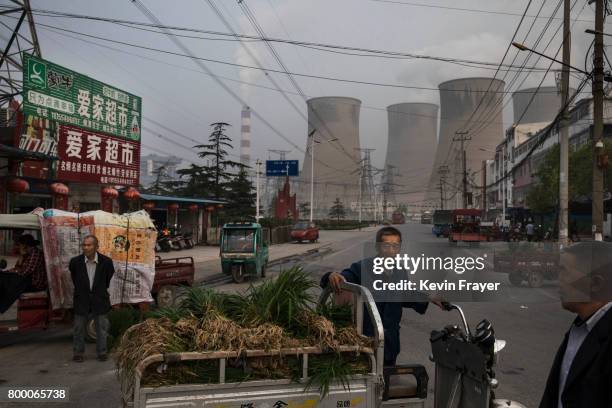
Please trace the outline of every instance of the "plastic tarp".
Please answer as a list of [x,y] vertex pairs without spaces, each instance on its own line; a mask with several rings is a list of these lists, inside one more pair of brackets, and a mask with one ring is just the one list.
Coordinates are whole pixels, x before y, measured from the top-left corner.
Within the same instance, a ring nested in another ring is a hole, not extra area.
[[54,209],[37,212],[40,220],[51,301],[53,309],[71,308],[73,304],[73,285],[68,267],[70,259],[76,256],[82,256],[80,246],[84,236],[95,235],[99,241],[99,252],[111,258],[114,262],[115,272],[109,288],[111,304],[152,302],[151,292],[155,274],[155,255],[154,251],[157,234],[153,223],[145,211],[140,211],[121,215],[98,211],[93,211],[78,214]]
[[0,214],[0,229],[13,229],[36,230],[40,229],[39,217],[32,213],[27,213],[25,214]]

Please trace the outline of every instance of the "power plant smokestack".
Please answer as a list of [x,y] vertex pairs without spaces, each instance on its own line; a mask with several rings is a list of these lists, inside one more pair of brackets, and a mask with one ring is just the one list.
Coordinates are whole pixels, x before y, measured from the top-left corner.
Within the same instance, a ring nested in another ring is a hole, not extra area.
[[251,112],[249,106],[244,106],[241,112],[241,133],[240,156],[240,161],[242,165],[250,166],[251,146]]
[[[361,101],[355,98],[343,97],[318,97],[307,100],[309,126],[307,134],[313,133],[314,140],[321,143],[314,143],[314,218],[327,218],[331,206],[336,198],[340,199],[348,214],[358,201],[359,175],[358,171],[360,156],[356,149],[360,149],[359,132],[359,118]],[[307,137],[306,144],[306,152],[302,166],[298,198],[299,203],[310,203],[311,161],[311,138]]]
[[[492,152],[503,138],[503,94],[505,83],[500,80],[488,78],[464,78],[444,82],[439,85],[441,118],[440,123],[440,131],[435,160],[430,179],[428,200],[439,206],[441,201],[439,192],[440,178],[439,170],[441,166],[447,166],[448,174],[444,190],[444,205],[445,209],[457,208],[462,206],[463,187],[462,178],[462,155],[460,150],[461,142],[452,140],[458,136],[456,132],[468,132],[466,136],[472,139],[465,142],[468,192],[473,191],[472,184],[480,184],[480,174],[474,175],[482,169],[482,161],[491,158]],[[477,202],[472,204],[477,207]]]
[[426,103],[398,103],[387,107],[388,117],[388,140],[385,166],[393,168],[396,174],[393,179],[395,186],[389,186],[392,198],[396,205],[405,204],[409,209],[418,210],[424,204],[425,194],[428,187],[430,171],[433,165],[437,141],[438,109],[437,105]]
[[[517,125],[529,123],[547,123],[551,122],[560,110],[562,99],[557,87],[551,86],[546,87],[524,89],[514,92],[512,96],[513,102],[514,119],[513,124]],[[568,94],[572,95],[576,90],[570,89]]]

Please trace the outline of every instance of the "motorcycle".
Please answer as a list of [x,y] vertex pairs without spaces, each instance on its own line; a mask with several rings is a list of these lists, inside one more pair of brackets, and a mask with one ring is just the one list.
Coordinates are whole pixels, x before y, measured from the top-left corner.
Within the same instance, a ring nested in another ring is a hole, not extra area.
[[490,322],[485,319],[480,322],[472,333],[462,310],[458,305],[444,302],[443,305],[446,311],[456,310],[460,313],[463,330],[457,326],[448,326],[441,330],[433,330],[430,337],[432,348],[432,354],[430,358],[435,364],[435,384],[434,407],[457,408],[526,408],[523,404],[509,400],[496,398],[494,391],[499,384],[493,369],[497,359],[497,355],[506,345],[505,341],[495,339],[494,330]]
[[182,236],[185,248],[188,249],[190,249],[194,247],[195,245],[191,233],[187,234],[185,234]]

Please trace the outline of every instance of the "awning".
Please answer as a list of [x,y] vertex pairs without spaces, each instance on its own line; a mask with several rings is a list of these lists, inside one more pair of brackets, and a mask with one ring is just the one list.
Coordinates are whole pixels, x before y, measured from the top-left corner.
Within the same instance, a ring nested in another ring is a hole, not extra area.
[[24,214],[0,214],[0,229],[18,229],[35,230],[39,230],[40,228],[39,220],[38,216],[30,213]]
[[226,204],[226,202],[217,200],[204,199],[194,198],[181,197],[169,196],[164,196],[149,194],[141,193],[140,198],[147,201],[168,202],[184,203],[197,204],[207,205],[212,204]]

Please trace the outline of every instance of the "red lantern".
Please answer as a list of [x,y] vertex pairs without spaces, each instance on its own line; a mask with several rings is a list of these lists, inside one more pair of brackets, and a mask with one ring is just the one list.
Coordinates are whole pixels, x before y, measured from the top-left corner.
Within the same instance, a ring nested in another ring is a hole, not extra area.
[[104,187],[102,190],[102,196],[111,199],[115,199],[117,198],[119,194],[117,190],[111,187]]
[[124,196],[127,200],[132,201],[138,200],[140,197],[140,193],[135,188],[131,187],[130,187],[125,191]]
[[49,187],[50,191],[55,195],[62,196],[67,196],[69,192],[69,189],[65,184],[57,182],[56,183],[52,183]]
[[191,204],[189,207],[189,209],[190,211],[195,213],[196,212],[199,210],[199,206],[196,204]]
[[211,205],[206,207],[205,206],[205,210],[208,212],[213,212],[215,209],[215,207]]
[[17,193],[23,193],[29,190],[29,184],[27,181],[20,178],[12,178],[7,181],[7,185],[6,187],[8,192]]
[[146,202],[142,204],[143,209],[144,209],[149,212],[155,208],[155,203],[153,202]]
[[179,208],[179,204],[175,203],[172,203],[167,206],[167,207],[169,211],[177,211]]

